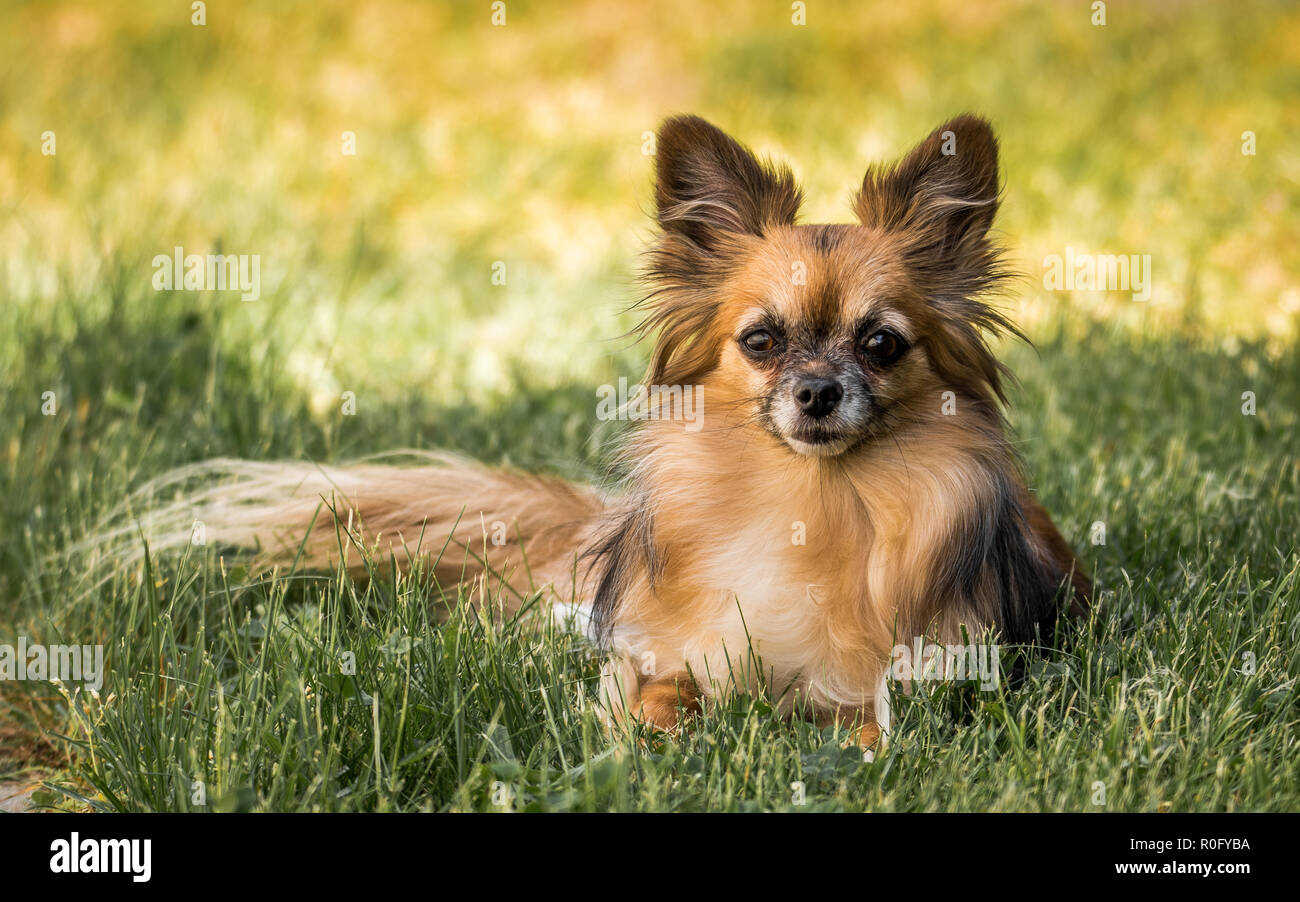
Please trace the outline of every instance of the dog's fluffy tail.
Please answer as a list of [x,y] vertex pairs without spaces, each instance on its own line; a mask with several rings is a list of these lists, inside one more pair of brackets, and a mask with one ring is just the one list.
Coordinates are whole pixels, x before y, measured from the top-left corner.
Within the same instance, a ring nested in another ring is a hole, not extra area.
[[198,543],[249,549],[249,564],[257,570],[297,565],[298,569],[329,569],[342,564],[355,573],[393,564],[403,571],[420,561],[445,587],[480,579],[517,601],[545,586],[561,601],[576,601],[581,581],[581,551],[589,541],[604,503],[596,491],[560,480],[487,467],[447,454],[402,450],[341,466],[217,459],[178,468],[142,486],[93,541],[102,559],[118,564],[136,561],[144,554],[144,540],[155,554]]

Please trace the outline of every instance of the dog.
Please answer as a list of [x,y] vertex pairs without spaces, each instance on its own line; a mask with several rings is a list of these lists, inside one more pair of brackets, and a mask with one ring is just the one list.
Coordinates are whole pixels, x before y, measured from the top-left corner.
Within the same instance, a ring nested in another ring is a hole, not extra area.
[[[414,467],[367,461],[342,467],[221,460],[195,466],[161,480],[165,486],[201,476],[209,487],[182,502],[184,516],[203,520],[210,541],[261,549],[261,565],[337,566],[347,540],[403,567],[426,560],[442,585],[478,581],[515,608],[539,588],[554,601],[575,603],[589,616],[591,636],[609,653],[600,696],[610,721],[676,729],[707,700],[742,688],[774,693],[781,711],[849,725],[868,748],[888,729],[886,679],[892,647],[915,636],[952,645],[971,633],[994,630],[1008,643],[1048,642],[1061,613],[1083,614],[1092,590],[1068,544],[1028,488],[1002,413],[1010,374],[989,349],[993,336],[1022,334],[987,300],[1009,276],[989,231],[1000,201],[998,143],[988,122],[966,114],[943,124],[897,162],[870,168],[853,200],[854,224],[800,225],[801,191],[788,167],[763,161],[720,129],[693,115],[668,118],[657,133],[655,198],[659,233],[648,257],[641,332],[653,341],[645,384],[660,387],[653,413],[632,426],[620,454],[630,476],[616,494],[429,453]],[[686,429],[676,412],[682,389],[701,401],[698,420]],[[155,539],[155,548],[183,542],[183,530]],[[488,542],[487,523],[510,525]]]

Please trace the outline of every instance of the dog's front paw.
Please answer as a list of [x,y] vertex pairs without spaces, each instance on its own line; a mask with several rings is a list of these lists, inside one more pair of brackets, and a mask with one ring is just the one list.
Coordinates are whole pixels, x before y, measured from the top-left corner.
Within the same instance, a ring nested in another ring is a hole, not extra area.
[[851,731],[842,745],[846,748],[857,746],[863,749],[863,761],[868,762],[874,761],[876,751],[882,746],[881,738],[882,734],[880,727],[874,723],[858,727]]
[[699,714],[701,709],[699,688],[689,677],[683,675],[647,683],[640,688],[640,709],[633,714],[637,719],[668,731],[674,731],[680,726],[684,718]]

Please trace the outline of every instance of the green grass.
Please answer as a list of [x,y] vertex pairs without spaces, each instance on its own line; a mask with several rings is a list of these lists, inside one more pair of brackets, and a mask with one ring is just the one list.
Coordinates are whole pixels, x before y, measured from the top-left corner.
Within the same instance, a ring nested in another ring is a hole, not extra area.
[[[1229,351],[1184,340],[1138,341],[1109,329],[1053,332],[1033,352],[1010,352],[1026,385],[1016,417],[1037,487],[1098,574],[1103,604],[1070,653],[1053,653],[1022,687],[976,696],[952,690],[898,701],[895,740],[874,764],[808,724],[782,722],[762,699],[741,698],[709,711],[703,723],[680,741],[610,740],[590,709],[598,660],[587,644],[533,616],[495,623],[464,604],[449,613],[429,605],[435,591],[420,574],[359,586],[335,575],[288,574],[246,587],[203,554],[90,589],[84,568],[63,565],[41,575],[37,560],[63,535],[76,536],[96,504],[181,453],[163,438],[187,430],[194,453],[276,451],[277,442],[320,453],[327,444],[299,403],[268,404],[253,387],[275,372],[245,372],[239,407],[268,411],[258,429],[243,440],[208,406],[193,403],[223,364],[206,363],[170,399],[85,418],[30,419],[26,456],[9,468],[8,503],[33,510],[4,557],[6,577],[24,590],[17,603],[19,632],[50,642],[92,636],[105,643],[110,675],[99,699],[62,697],[47,685],[26,685],[10,710],[69,737],[76,763],[60,782],[108,809],[188,810],[193,778],[205,782],[211,806],[298,810],[494,809],[498,782],[515,786],[517,807],[598,810],[794,808],[790,783],[804,781],[808,808],[889,810],[1011,809],[1092,810],[1096,780],[1106,784],[1106,809],[1249,810],[1296,808],[1296,652],[1300,474],[1292,451],[1296,415],[1285,406],[1300,387],[1295,358],[1272,358],[1254,343]],[[502,443],[546,441],[555,455],[582,455],[582,438],[565,439],[564,425],[589,399],[564,391],[521,399],[499,426]],[[412,407],[378,428],[371,441],[410,438],[449,420],[484,446],[493,440],[493,415]],[[139,358],[122,353],[108,320],[82,326],[88,367],[111,389],[147,377]],[[154,340],[169,359],[203,343],[201,327],[151,311]],[[30,396],[46,374],[34,359],[17,382],[19,396]],[[1261,400],[1257,417],[1242,416],[1238,394],[1248,386]],[[1088,545],[1090,524],[1106,522],[1106,546]],[[344,652],[355,654],[356,676],[340,673]]]
[[[645,19],[604,3],[552,8],[518,1],[495,32],[474,14],[394,4],[375,16],[345,4],[284,4],[279,13],[210,3],[207,31],[188,26],[188,8],[8,3],[0,17],[0,476],[0,642],[103,642],[109,671],[98,700],[44,683],[0,683],[0,777],[42,766],[45,805],[189,811],[194,779],[204,782],[210,810],[495,810],[507,784],[515,807],[593,810],[790,810],[797,780],[811,810],[1293,810],[1300,807],[1298,622],[1300,270],[1287,211],[1300,208],[1300,161],[1286,143],[1298,126],[1300,15],[1280,4],[1111,7],[1106,30],[1087,25],[1087,6],[1002,3],[895,11],[812,3],[806,31],[788,25],[788,5],[682,6]],[[617,430],[594,419],[596,385],[639,373],[645,350],[620,341],[649,191],[640,135],[666,113],[692,109],[799,165],[814,219],[845,219],[844,196],[872,157],[896,154],[946,116],[967,108],[991,114],[1002,135],[1008,200],[999,223],[1026,274],[1015,311],[1039,346],[1002,349],[1022,381],[1012,411],[1034,487],[1097,577],[1102,604],[1066,652],[1051,653],[1017,688],[979,694],[948,688],[896,701],[894,741],[873,764],[814,726],[778,720],[761,697],[714,706],[686,737],[609,738],[591,709],[598,658],[586,643],[532,615],[508,622],[429,603],[436,593],[421,574],[358,585],[330,574],[288,574],[247,586],[237,560],[210,549],[117,572],[101,585],[84,557],[62,554],[140,483],[177,465],[216,455],[337,460],[403,446],[438,447],[590,481],[603,478]],[[1066,247],[1154,256],[1153,301],[1042,291],[1035,261]],[[249,305],[228,294],[151,291],[149,260],[175,247],[263,255],[263,300]],[[337,153],[342,130],[358,132],[358,157]],[[1259,156],[1241,156],[1239,134],[1258,132]],[[57,157],[38,151],[44,129],[58,133]],[[357,416],[339,415],[343,390],[357,392]],[[508,285],[490,284],[494,260],[508,262]],[[1256,394],[1257,415],[1241,414],[1243,391]],[[45,391],[59,400],[55,416],[40,413]]]

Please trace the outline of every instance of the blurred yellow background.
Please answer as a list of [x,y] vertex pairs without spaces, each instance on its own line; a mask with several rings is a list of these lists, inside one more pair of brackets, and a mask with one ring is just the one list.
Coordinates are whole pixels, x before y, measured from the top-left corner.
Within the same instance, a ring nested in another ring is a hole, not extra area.
[[[363,384],[385,392],[438,391],[472,397],[505,386],[516,372],[540,381],[606,381],[624,347],[604,341],[627,328],[637,256],[649,234],[651,160],[643,153],[644,136],[668,113],[698,112],[764,153],[790,159],[806,188],[805,220],[849,221],[848,197],[869,163],[901,154],[947,116],[967,110],[990,116],[1001,135],[1007,198],[998,224],[1025,279],[1014,302],[1027,328],[1061,310],[1134,327],[1271,338],[1275,351],[1291,346],[1300,309],[1300,263],[1294,227],[1300,189],[1300,7],[1282,2],[1109,4],[1103,27],[1087,2],[806,3],[804,25],[793,24],[797,5],[781,2],[540,3],[509,0],[497,26],[492,3],[211,2],[199,27],[189,2],[5,3],[0,128],[0,280],[7,304],[39,309],[71,296],[86,306],[149,291],[150,259],[161,252],[260,254],[263,299],[222,316],[223,340],[254,350],[278,342],[304,386],[331,403],[341,386]],[[1042,260],[1069,247],[1084,253],[1151,254],[1153,299],[1141,305],[1125,294],[1046,292]],[[234,294],[183,302],[239,307]],[[506,285],[491,283],[495,262],[505,263]],[[1256,134],[1256,155],[1241,152],[1246,131]],[[46,132],[54,132],[57,154],[41,153]],[[344,132],[355,133],[356,155],[343,153]]]

